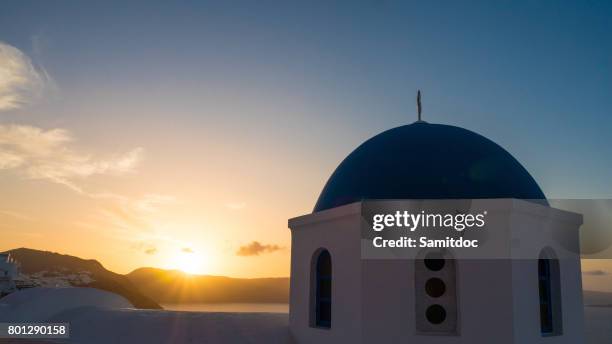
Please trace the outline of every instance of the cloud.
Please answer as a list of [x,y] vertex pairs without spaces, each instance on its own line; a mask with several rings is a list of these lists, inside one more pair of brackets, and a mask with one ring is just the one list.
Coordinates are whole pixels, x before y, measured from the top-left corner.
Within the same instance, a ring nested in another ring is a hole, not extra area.
[[94,158],[89,154],[78,152],[70,146],[74,140],[70,132],[64,129],[53,129],[45,130],[37,127],[25,125],[0,125],[0,170],[12,169],[17,170],[23,177],[31,179],[44,179],[65,185],[76,191],[83,193],[82,189],[77,186],[76,180],[95,175],[103,175],[107,174],[118,175],[133,172],[143,156],[143,148],[136,148],[121,154],[115,154],[104,159]]
[[[59,128],[47,130],[30,125],[10,125],[0,124],[0,170],[15,169],[24,177],[30,179],[46,179],[66,186],[80,193],[86,193],[78,184],[77,180],[94,175],[111,174],[122,174],[132,172],[142,157],[143,149],[139,147],[121,154],[112,155],[103,159],[93,157],[89,154],[80,152],[71,147],[74,140],[69,130]],[[13,46],[0,42],[0,111],[19,108],[30,101],[33,96],[40,96],[44,88],[53,88],[53,82],[44,69],[35,67],[29,57]],[[40,38],[34,37],[33,42],[35,52],[40,49]],[[95,197],[105,197],[104,195],[88,194]]]
[[588,270],[582,272],[583,275],[596,276],[600,276],[609,275],[609,272],[602,270]]
[[183,247],[181,251],[185,253],[194,253],[193,249],[186,247],[184,249]]
[[137,242],[131,245],[131,249],[135,250],[136,251],[141,251],[148,255],[152,255],[157,254],[158,250],[155,246],[150,243],[142,242]]
[[42,91],[49,80],[47,73],[41,68],[36,68],[32,63],[29,57],[13,46],[0,42],[0,111],[4,111],[19,108],[30,101],[34,97],[38,96]]
[[258,241],[254,241],[249,244],[242,246],[239,249],[236,253],[239,256],[257,256],[263,253],[271,253],[282,249],[283,248],[277,245],[266,244],[262,244]]
[[[86,187],[101,186],[98,180],[95,185],[86,179],[95,176],[119,176],[135,172],[143,157],[144,151],[140,146],[123,152],[99,155],[87,151],[76,145],[75,138],[70,131],[62,128],[47,129],[30,125],[4,124],[0,123],[0,172],[10,171],[23,179],[44,180],[63,185],[84,196],[102,201],[98,212],[92,212],[86,220],[76,222],[79,226],[95,230],[108,227],[109,222],[114,228],[109,233],[129,239],[131,233],[140,233],[132,236],[136,240],[157,240],[153,228],[160,222],[154,218],[155,213],[165,205],[175,202],[175,197],[157,194],[149,194],[136,199],[104,189],[93,192]],[[20,108],[38,98],[56,89],[52,79],[43,68],[33,63],[31,59],[18,49],[0,41],[0,112]],[[44,37],[32,36],[32,43],[34,59],[44,47]],[[158,249],[152,244],[143,245],[136,250],[154,255]],[[20,217],[15,214],[0,210],[0,217]],[[186,246],[182,242],[179,247]]]

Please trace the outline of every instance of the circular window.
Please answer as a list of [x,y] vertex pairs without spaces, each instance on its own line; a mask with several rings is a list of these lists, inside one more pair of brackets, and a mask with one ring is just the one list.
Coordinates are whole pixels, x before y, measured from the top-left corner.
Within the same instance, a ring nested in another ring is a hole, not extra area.
[[429,322],[433,324],[440,324],[445,321],[446,317],[446,310],[440,305],[435,304],[427,308],[426,313],[426,317]]
[[445,260],[439,253],[431,252],[425,256],[425,257],[424,261],[425,265],[429,270],[434,271],[438,271],[442,269],[445,265]]
[[445,293],[446,289],[446,287],[444,281],[438,278],[431,278],[426,282],[425,289],[428,295],[434,298],[440,297],[441,296]]

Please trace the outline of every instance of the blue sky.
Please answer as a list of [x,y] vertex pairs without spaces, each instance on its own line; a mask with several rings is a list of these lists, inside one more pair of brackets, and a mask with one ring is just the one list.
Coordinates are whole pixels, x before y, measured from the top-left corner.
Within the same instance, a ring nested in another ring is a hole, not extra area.
[[[403,2],[395,1],[327,2],[236,1],[228,2],[134,2],[20,1],[0,4],[0,41],[24,52],[36,67],[48,73],[51,92],[29,105],[0,114],[0,121],[45,129],[63,128],[78,138],[79,149],[102,154],[142,147],[146,152],[141,185],[132,179],[109,181],[105,188],[133,187],[132,195],[148,193],[174,193],[193,202],[201,196],[195,190],[220,189],[205,197],[240,204],[266,203],[260,211],[282,208],[269,239],[282,232],[287,242],[286,218],[310,211],[327,177],[349,152],[366,139],[386,129],[415,121],[415,90],[423,90],[424,120],[461,126],[487,136],[507,149],[531,172],[549,198],[612,198],[612,134],[612,3],[603,1],[455,2]],[[172,173],[174,181],[164,179]]]
[[[194,3],[114,2],[31,2],[3,3],[0,18],[1,39],[32,55],[53,77],[70,101],[56,107],[69,107],[89,99],[94,107],[99,93],[111,102],[131,104],[144,100],[158,110],[137,120],[141,124],[163,122],[171,114],[182,123],[205,126],[208,121],[221,122],[222,130],[246,131],[252,127],[254,139],[270,130],[298,130],[305,125],[314,129],[302,138],[306,144],[330,148],[337,159],[362,140],[386,128],[414,120],[414,91],[423,88],[426,119],[433,122],[456,124],[489,136],[515,154],[530,169],[551,197],[608,197],[612,192],[608,179],[612,171],[612,160],[607,149],[610,145],[612,72],[612,6],[606,2],[473,2],[469,5],[449,2],[417,3],[384,1],[293,3],[265,1]],[[228,118],[201,118],[197,109],[205,99],[212,100],[224,98],[219,106],[230,107],[236,103],[263,109],[288,106],[282,119],[272,112],[254,117],[245,110]],[[74,125],[88,126],[89,118],[68,119]],[[304,104],[315,111],[291,110]],[[106,115],[121,117],[120,111]]]

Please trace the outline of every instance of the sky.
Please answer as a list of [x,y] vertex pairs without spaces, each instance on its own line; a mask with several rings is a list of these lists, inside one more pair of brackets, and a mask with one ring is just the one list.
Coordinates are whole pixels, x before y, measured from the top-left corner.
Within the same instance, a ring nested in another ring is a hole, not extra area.
[[[460,126],[485,135],[509,151],[529,170],[549,198],[612,198],[612,115],[612,20],[612,3],[603,1],[451,2],[366,1],[350,2],[308,1],[131,2],[22,1],[0,3],[0,251],[24,246],[97,259],[114,272],[126,273],[140,266],[180,268],[189,272],[244,277],[289,276],[290,237],[286,219],[311,212],[324,183],[342,159],[361,143],[381,131],[415,121],[415,90],[423,91],[423,116],[426,121]],[[612,268],[597,266],[590,278],[612,275]]]

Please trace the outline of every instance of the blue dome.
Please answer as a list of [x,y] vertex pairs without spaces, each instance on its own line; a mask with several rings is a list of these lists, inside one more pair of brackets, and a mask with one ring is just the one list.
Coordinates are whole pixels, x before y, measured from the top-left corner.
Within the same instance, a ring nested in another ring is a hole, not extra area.
[[418,122],[386,131],[368,140],[352,152],[336,169],[324,187],[314,208],[314,212],[332,208],[366,199],[467,199],[510,198],[540,200],[545,203],[545,196],[536,182],[528,172],[516,159],[500,146],[488,139],[471,131],[453,126]]

